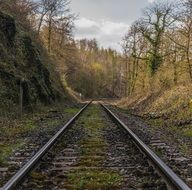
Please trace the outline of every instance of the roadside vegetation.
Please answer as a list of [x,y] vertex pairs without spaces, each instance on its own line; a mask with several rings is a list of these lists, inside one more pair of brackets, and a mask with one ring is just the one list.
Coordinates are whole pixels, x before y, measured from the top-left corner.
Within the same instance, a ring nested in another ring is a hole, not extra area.
[[10,120],[7,118],[1,119],[0,124],[0,161],[0,167],[5,167],[7,163],[9,156],[19,149],[30,143],[33,143],[34,139],[40,142],[41,139],[49,139],[60,127],[64,125],[64,123],[79,111],[78,107],[74,105],[63,105],[46,106],[42,107],[34,113],[26,113],[21,120],[21,118],[14,119]]

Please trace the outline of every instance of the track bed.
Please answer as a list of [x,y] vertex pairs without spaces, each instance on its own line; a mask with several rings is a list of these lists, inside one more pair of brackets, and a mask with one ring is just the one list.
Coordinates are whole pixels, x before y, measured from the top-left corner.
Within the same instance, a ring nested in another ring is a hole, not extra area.
[[29,174],[23,178],[23,181],[14,189],[23,190],[38,190],[42,189],[51,190],[102,190],[110,189],[119,190],[157,190],[164,190],[168,189],[164,180],[153,167],[149,164],[149,160],[138,148],[132,138],[128,135],[127,131],[113,121],[100,105],[96,104],[91,104],[79,117],[75,122],[66,129],[64,133],[44,156],[39,161]]

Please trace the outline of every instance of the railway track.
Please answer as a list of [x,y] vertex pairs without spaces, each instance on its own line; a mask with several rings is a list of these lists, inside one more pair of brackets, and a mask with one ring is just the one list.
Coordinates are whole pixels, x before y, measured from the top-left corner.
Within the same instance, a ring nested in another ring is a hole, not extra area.
[[57,190],[88,189],[121,189],[126,190],[143,189],[150,190],[161,189],[190,190],[190,188],[154,153],[120,120],[105,106],[101,104],[102,108],[98,105],[90,105],[90,103],[85,106],[46,144],[0,189],[7,190],[16,189],[20,190],[33,189],[53,189]]

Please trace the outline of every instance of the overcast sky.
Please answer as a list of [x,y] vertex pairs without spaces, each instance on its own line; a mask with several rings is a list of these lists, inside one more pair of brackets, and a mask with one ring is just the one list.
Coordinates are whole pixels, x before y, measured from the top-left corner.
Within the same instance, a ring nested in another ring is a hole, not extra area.
[[79,15],[77,20],[75,22],[75,26],[76,26],[74,35],[76,39],[87,38],[96,38],[100,45],[104,47],[110,47],[119,51],[121,50],[119,43],[133,21],[134,21],[140,17],[142,13],[142,9],[149,5],[154,0],[71,0],[71,6],[72,12]]

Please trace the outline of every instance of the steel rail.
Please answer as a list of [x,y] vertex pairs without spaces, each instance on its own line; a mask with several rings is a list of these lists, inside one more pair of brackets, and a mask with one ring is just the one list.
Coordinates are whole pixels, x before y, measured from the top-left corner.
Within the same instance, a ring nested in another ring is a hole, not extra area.
[[37,164],[42,158],[56,142],[58,139],[64,132],[78,117],[91,103],[90,101],[88,104],[87,104],[74,116],[56,133],[39,151],[21,168],[5,185],[1,188],[0,189],[3,190],[11,190],[15,189],[15,187],[19,185],[26,176]]
[[134,134],[132,130],[128,128],[128,126],[121,121],[109,108],[102,104],[100,104],[104,109],[112,118],[114,121],[125,129],[141,151],[148,157],[153,164],[159,171],[161,173],[164,175],[168,183],[171,184],[171,188],[172,188],[175,190],[191,190],[191,188],[179,177],[175,174],[173,170],[169,167],[153,152],[144,142],[140,140],[138,136]]

